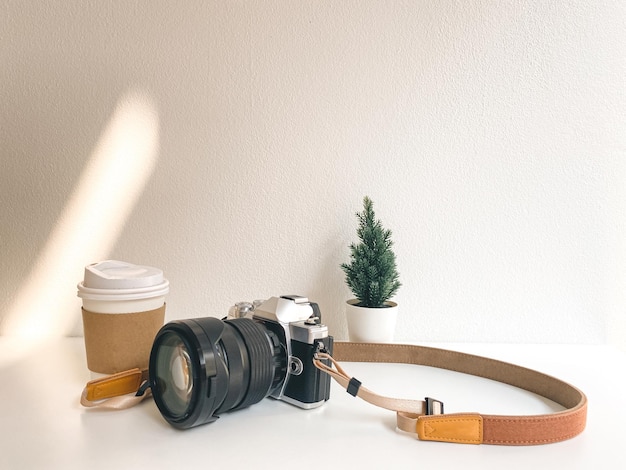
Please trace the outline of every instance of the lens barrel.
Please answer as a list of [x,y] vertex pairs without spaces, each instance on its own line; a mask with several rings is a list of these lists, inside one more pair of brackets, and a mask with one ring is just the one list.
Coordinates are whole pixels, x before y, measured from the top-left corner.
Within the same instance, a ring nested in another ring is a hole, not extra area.
[[209,317],[170,322],[162,327],[155,337],[150,358],[149,371],[152,394],[161,413],[168,422],[177,428],[186,428],[215,421],[220,413],[249,406],[262,400],[284,381],[286,374],[286,351],[274,333],[268,330],[261,324],[247,318],[241,318],[224,321]]

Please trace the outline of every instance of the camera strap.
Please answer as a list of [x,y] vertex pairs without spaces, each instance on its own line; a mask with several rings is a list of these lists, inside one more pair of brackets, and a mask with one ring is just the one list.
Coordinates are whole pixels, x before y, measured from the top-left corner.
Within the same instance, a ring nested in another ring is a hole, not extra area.
[[[568,383],[534,370],[489,358],[448,350],[414,345],[365,343],[335,342],[332,355],[322,352],[317,353],[313,363],[317,368],[327,373],[352,395],[360,398],[376,406],[396,412],[398,429],[415,434],[421,440],[473,444],[516,445],[535,445],[563,441],[579,434],[586,428],[587,400],[583,392]],[[364,387],[361,382],[347,374],[337,361],[353,362],[401,363],[434,367],[490,379],[517,387],[539,395],[563,406],[565,410],[548,414],[520,416],[490,415],[475,412],[444,414],[444,404],[436,399],[415,400],[391,398],[378,395]],[[82,393],[81,400],[82,406],[118,410],[134,406],[150,394],[147,371],[135,369],[88,382]]]
[[[557,442],[572,438],[583,431],[586,424],[587,400],[583,392],[565,382],[534,370],[508,363],[479,356],[441,349],[411,345],[335,342],[333,356],[319,352],[314,362],[317,367],[332,376],[347,392],[379,407],[396,411],[398,429],[415,434],[421,440],[474,444],[515,445],[533,445]],[[466,413],[444,414],[442,402],[427,397],[424,401],[395,399],[380,396],[363,387],[359,381],[346,373],[336,361],[361,362],[399,363],[435,367],[482,377],[514,386],[537,394],[561,405],[565,410],[549,414],[520,416],[488,415],[474,412]]]

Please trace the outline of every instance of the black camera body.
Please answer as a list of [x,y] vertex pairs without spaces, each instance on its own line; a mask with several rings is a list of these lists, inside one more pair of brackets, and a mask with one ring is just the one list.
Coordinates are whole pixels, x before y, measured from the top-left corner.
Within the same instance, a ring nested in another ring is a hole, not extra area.
[[333,339],[328,333],[328,329],[326,325],[321,324],[321,316],[318,305],[314,303],[310,303],[306,297],[296,296],[283,296],[279,298],[274,297],[267,300],[253,310],[252,318],[277,335],[278,339],[286,348],[287,364],[286,377],[282,385],[271,393],[270,397],[284,401],[304,409],[316,408],[330,398],[330,376],[316,368],[313,363],[314,356],[317,352],[324,351],[332,353]]
[[330,397],[330,376],[314,367],[313,360],[318,351],[332,353],[333,341],[326,326],[321,324],[319,307],[302,296],[282,296],[254,303],[240,303],[231,308],[227,320],[208,317],[169,322],[160,329],[155,338],[150,355],[149,372],[150,385],[155,402],[164,418],[175,427],[183,429],[215,421],[220,413],[249,406],[268,396],[305,409],[317,408]]

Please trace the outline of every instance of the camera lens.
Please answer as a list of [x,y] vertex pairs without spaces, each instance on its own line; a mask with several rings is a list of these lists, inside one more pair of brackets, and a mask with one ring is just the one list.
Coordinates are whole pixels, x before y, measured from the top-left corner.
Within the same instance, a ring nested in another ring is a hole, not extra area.
[[176,427],[187,428],[216,420],[220,413],[249,406],[262,400],[283,383],[286,375],[286,353],[277,336],[262,324],[246,318],[222,321],[212,317],[171,322],[162,327],[155,338],[151,352],[149,368],[151,389],[157,406],[166,420]]

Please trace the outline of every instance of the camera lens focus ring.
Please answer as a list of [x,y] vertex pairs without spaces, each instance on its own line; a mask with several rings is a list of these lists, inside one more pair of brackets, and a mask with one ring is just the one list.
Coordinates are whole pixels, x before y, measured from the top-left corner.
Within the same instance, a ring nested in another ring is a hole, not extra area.
[[240,333],[243,338],[249,354],[250,374],[250,386],[247,395],[235,409],[243,408],[259,402],[269,394],[274,378],[274,369],[273,352],[264,329],[254,321],[247,318],[241,318],[237,319],[229,320],[226,323],[231,325]]

